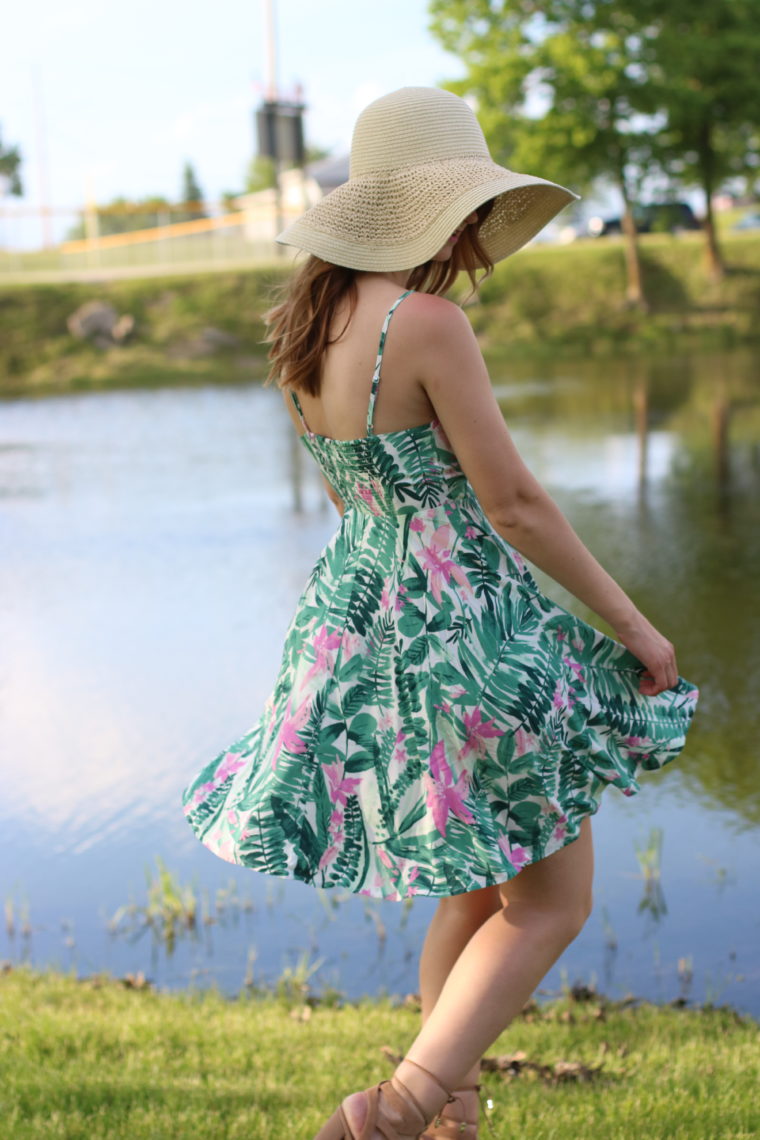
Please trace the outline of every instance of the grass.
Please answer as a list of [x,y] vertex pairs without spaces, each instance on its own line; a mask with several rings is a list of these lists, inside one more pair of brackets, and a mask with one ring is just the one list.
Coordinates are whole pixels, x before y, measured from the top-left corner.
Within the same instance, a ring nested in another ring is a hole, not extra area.
[[[347,1004],[305,998],[291,987],[277,993],[252,990],[232,1002],[213,991],[163,994],[137,982],[97,976],[79,981],[73,976],[7,968],[0,980],[0,1136],[18,1139],[50,1137],[95,1140],[182,1138],[309,1140],[344,1094],[391,1075],[392,1059],[411,1045],[420,1021],[415,1000],[396,1005],[386,998]],[[581,990],[547,1006],[531,1005],[489,1051],[482,1080],[495,1106],[491,1116],[497,1140],[525,1136],[535,1140],[557,1140],[591,1133],[612,1140],[672,1138],[676,1140],[747,1140],[760,1132],[756,1077],[760,1064],[758,1024],[725,1008],[697,1010],[626,1002],[611,1004],[592,992]]]
[[[262,379],[266,373],[263,314],[272,302],[273,287],[289,273],[288,265],[271,265],[240,270],[223,269],[207,273],[116,279],[103,282],[0,285],[0,395],[30,394],[122,387],[243,382]],[[481,302],[467,309],[484,348],[493,364],[519,356],[531,359],[687,350],[718,349],[759,342],[756,315],[760,306],[760,234],[727,235],[722,242],[728,271],[721,283],[710,283],[704,271],[704,235],[646,235],[641,241],[643,277],[651,308],[647,314],[630,308],[625,299],[625,260],[622,240],[613,238],[561,246],[532,246],[498,264],[494,275],[482,286]],[[125,344],[102,349],[76,338],[67,327],[68,318],[83,304],[96,298],[109,302],[119,314],[134,317],[134,331]],[[237,337],[236,345],[204,349],[202,331],[208,326]]]

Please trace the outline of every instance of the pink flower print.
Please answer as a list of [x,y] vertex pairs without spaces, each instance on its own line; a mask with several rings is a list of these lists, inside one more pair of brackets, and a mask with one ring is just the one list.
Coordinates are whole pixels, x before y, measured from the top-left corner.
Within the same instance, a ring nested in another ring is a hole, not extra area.
[[422,532],[424,529],[424,524],[420,518],[414,517],[410,523],[410,529],[416,532]]
[[562,823],[558,823],[555,827],[553,832],[553,836],[556,840],[560,841],[565,838],[567,830],[566,826]]
[[193,798],[193,803],[198,804],[204,802],[215,788],[218,786],[217,782],[212,780],[198,787],[195,792]]
[[577,662],[573,660],[568,656],[563,658],[563,663],[567,665],[573,672],[579,681],[582,683],[584,679],[581,665]]
[[566,631],[561,628],[555,629],[555,636],[558,641],[564,641],[568,636]]
[[333,804],[345,807],[347,803],[347,796],[354,793],[361,781],[361,777],[344,777],[344,761],[340,760],[330,765],[323,765],[323,771],[327,777],[330,799]]
[[472,539],[476,538],[478,533],[476,529],[472,526],[468,525],[464,532],[466,539]]
[[340,642],[345,662],[349,660],[359,652],[366,657],[366,643],[362,637],[356,633],[345,630],[344,631]]
[[538,743],[538,738],[534,735],[519,727],[515,732],[514,738],[516,753],[518,757],[525,755],[531,752],[536,751]]
[[232,837],[228,834],[223,833],[222,828],[218,828],[208,834],[206,838],[206,845],[219,857],[227,861],[232,863],[236,862],[234,847]]
[[470,713],[464,712],[463,722],[467,735],[467,739],[459,755],[464,756],[473,751],[478,755],[483,755],[487,749],[486,740],[503,736],[503,731],[496,727],[495,719],[484,721],[482,717],[482,710],[478,706]]
[[318,865],[318,870],[323,870],[331,864],[337,856],[339,849],[337,845],[331,845],[323,852]]
[[378,506],[372,488],[360,483],[357,487],[357,491],[360,497],[367,505],[373,515],[378,516],[382,513]]
[[301,690],[315,674],[328,672],[331,664],[330,653],[341,645],[341,635],[335,632],[329,633],[325,624],[315,634],[311,646],[315,655],[315,659],[300,685]]
[[576,702],[574,695],[574,690],[570,687],[563,693],[562,685],[558,681],[553,698],[553,704],[555,708],[571,710]]
[[309,699],[307,695],[301,703],[295,713],[291,716],[291,708],[292,698],[289,698],[281,726],[274,742],[274,749],[272,759],[272,770],[276,769],[277,761],[281,751],[297,754],[303,753],[306,749],[306,744],[297,732],[304,727],[309,715]]
[[511,863],[515,868],[520,869],[530,861],[530,852],[525,848],[518,845],[510,846],[509,840],[507,836],[503,836],[498,839],[498,845]]
[[576,636],[571,642],[572,646],[578,651],[581,652],[584,650],[584,644],[583,640],[580,636]]
[[445,713],[450,713],[452,706],[447,702],[445,701],[440,704],[433,705],[435,706],[433,707]]
[[384,709],[378,719],[378,730],[382,732],[392,729],[394,721],[387,709]]
[[402,731],[399,731],[396,738],[393,756],[393,760],[399,765],[406,764],[408,760],[408,755],[403,743],[406,737]]
[[394,608],[397,613],[402,611],[405,603],[404,596],[408,591],[407,586],[399,585],[394,604]]
[[421,556],[422,565],[430,572],[430,586],[436,602],[441,603],[441,588],[443,584],[448,586],[452,578],[463,587],[469,589],[469,582],[465,573],[450,557],[452,528],[447,524],[442,524],[433,533],[428,545],[423,545]]
[[411,883],[418,877],[419,873],[419,866],[414,866],[409,873],[408,878],[408,882]]
[[636,794],[633,788],[628,787],[622,789],[624,795],[631,797]]
[[430,772],[426,772],[424,776],[426,787],[426,802],[433,815],[434,824],[439,833],[445,837],[449,811],[465,823],[475,823],[474,817],[463,801],[467,788],[468,776],[466,771],[462,771],[455,784],[451,769],[445,758],[445,744],[441,740],[434,748],[430,757]]
[[238,754],[231,752],[227,752],[215,771],[214,778],[215,783],[220,784],[240,769],[245,766],[245,760]]
[[640,736],[628,736],[623,739],[623,743],[627,746],[634,747],[643,744],[650,743],[650,739],[648,737]]
[[391,869],[393,868],[393,864],[388,854],[384,849],[380,849],[378,852],[379,859],[387,868]]

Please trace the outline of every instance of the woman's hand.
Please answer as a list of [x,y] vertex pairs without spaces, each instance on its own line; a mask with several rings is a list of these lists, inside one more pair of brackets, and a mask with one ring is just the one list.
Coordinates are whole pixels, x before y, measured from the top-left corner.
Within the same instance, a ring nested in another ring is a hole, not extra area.
[[637,610],[635,614],[623,627],[618,627],[615,632],[619,641],[645,665],[646,671],[640,679],[639,690],[643,695],[656,695],[661,692],[675,687],[678,682],[678,672],[674,646]]

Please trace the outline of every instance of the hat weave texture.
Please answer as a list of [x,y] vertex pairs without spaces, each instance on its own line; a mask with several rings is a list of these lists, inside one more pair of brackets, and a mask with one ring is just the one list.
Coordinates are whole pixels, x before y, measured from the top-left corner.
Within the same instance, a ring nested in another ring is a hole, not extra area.
[[493,162],[477,118],[467,103],[456,95],[438,88],[406,87],[374,101],[359,116],[353,133],[349,178],[278,235],[277,241],[303,249],[329,262],[359,270],[383,272],[410,269],[431,259],[469,214],[492,198],[495,205],[479,230],[479,240],[494,263],[523,246],[567,204],[579,197],[570,190],[538,177],[514,172]]

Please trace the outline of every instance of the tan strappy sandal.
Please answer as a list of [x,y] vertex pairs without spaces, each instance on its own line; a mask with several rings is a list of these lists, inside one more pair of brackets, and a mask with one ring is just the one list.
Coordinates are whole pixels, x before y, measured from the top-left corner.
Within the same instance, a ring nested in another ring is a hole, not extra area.
[[[417,1100],[401,1079],[395,1075],[364,1091],[367,1098],[367,1114],[362,1128],[358,1133],[352,1130],[343,1107],[344,1101],[316,1135],[313,1140],[368,1140],[376,1130],[387,1140],[397,1140],[401,1137],[411,1136],[418,1140],[426,1126],[429,1118]],[[404,1058],[406,1062],[414,1065],[428,1075],[446,1095],[446,1104],[459,1099],[443,1086],[435,1075],[410,1058]],[[394,1085],[398,1085],[405,1091],[403,1096]]]
[[[443,1109],[436,1116],[423,1133],[420,1140],[477,1140],[479,1119],[473,1120],[464,1119],[465,1114],[464,1103],[461,1097],[455,1095],[472,1090],[480,1094],[483,1085],[476,1084],[468,1086],[462,1086],[452,1091],[462,1108],[462,1116],[442,1115]],[[491,1121],[486,1115],[486,1120],[491,1134],[496,1135]]]

